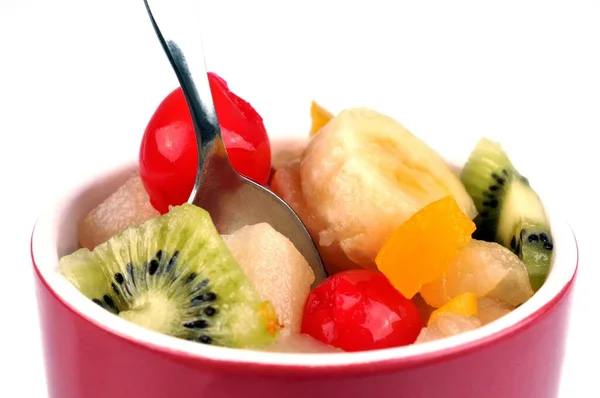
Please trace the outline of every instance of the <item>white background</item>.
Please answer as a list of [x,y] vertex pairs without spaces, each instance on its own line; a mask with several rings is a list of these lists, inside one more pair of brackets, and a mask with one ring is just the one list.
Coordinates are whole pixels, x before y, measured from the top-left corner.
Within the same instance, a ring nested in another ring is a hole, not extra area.
[[[597,179],[600,124],[600,1],[411,2],[405,1],[252,1],[212,0],[204,5],[205,41],[208,66],[229,81],[231,88],[251,102],[263,116],[270,131],[307,131],[309,101],[314,98],[336,111],[348,106],[367,105],[392,115],[443,153],[467,154],[477,137],[487,135],[500,139],[529,179],[562,204],[577,234],[581,250],[580,269],[560,398],[600,397],[597,376],[598,333],[588,323],[598,317],[597,282],[599,268],[594,228],[598,222]],[[64,1],[2,0],[0,9],[0,232],[3,244],[0,337],[0,397],[45,397],[44,375],[29,254],[29,234],[36,217],[45,204],[71,184],[123,159],[136,158],[142,132],[156,105],[177,83],[152,31],[141,0]]]

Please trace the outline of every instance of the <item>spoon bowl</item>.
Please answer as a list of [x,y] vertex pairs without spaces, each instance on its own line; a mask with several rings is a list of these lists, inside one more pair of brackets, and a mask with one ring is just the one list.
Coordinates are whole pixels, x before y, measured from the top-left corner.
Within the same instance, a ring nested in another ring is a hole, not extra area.
[[229,234],[244,226],[265,222],[289,239],[310,265],[315,275],[314,287],[327,277],[323,263],[313,240],[302,222],[293,210],[281,199],[267,188],[256,183],[237,173],[231,164],[224,146],[208,80],[200,32],[200,24],[189,0],[143,0],[156,34],[179,81],[193,120],[198,148],[198,172],[195,183],[189,202],[194,204],[208,211],[218,231],[222,234]]

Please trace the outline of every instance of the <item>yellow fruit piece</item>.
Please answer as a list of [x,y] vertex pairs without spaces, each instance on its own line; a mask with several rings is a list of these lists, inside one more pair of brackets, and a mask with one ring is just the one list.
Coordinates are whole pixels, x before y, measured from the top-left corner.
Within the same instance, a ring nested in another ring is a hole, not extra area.
[[318,133],[330,120],[334,118],[333,114],[312,100],[310,113],[311,113],[312,124],[310,133],[310,137],[311,137]]
[[467,317],[470,316],[476,316],[478,312],[478,298],[476,294],[468,292],[454,298],[438,309],[432,312],[429,318],[428,325],[430,325],[435,322],[438,317],[442,314],[453,313]]
[[475,225],[461,210],[452,196],[448,196],[427,205],[417,212],[398,228],[392,234],[378,254],[375,260],[378,269],[383,273],[402,295],[409,299],[419,292],[423,285],[436,280],[444,275],[449,264],[456,255],[458,249],[470,242],[472,234],[475,230]]

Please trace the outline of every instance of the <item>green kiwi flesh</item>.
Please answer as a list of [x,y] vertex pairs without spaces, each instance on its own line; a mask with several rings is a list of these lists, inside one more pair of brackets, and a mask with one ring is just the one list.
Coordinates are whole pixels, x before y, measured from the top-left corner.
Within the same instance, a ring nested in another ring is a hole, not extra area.
[[519,174],[508,157],[499,144],[483,137],[475,147],[460,175],[461,180],[474,202],[479,213],[475,220],[477,229],[473,236],[477,239],[497,242],[510,249],[518,255],[526,265],[533,290],[537,291],[546,280],[550,267],[553,244],[550,226],[542,202],[525,177]]
[[130,228],[96,247],[93,251],[83,248],[62,258],[59,263],[59,271],[86,296],[105,309],[140,326],[165,334],[206,344],[240,348],[263,348],[276,339],[278,321],[275,311],[269,302],[262,301],[254,287],[235,260],[218,233],[208,213],[199,207],[189,204],[184,204],[173,208],[166,214]]

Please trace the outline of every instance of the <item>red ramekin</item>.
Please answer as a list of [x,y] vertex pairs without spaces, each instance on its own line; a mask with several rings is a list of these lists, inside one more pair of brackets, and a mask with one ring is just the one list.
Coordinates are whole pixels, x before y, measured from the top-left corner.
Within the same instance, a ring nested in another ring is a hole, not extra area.
[[564,353],[567,329],[578,259],[577,244],[569,225],[554,212],[550,203],[544,202],[551,221],[555,247],[552,270],[544,286],[527,302],[506,316],[477,330],[435,342],[372,352],[321,354],[280,354],[207,346],[174,338],[143,329],[107,312],[84,297],[56,272],[59,258],[77,249],[76,223],[119,186],[134,168],[135,164],[127,164],[95,177],[70,192],[37,221],[32,237],[31,247],[40,317],[49,394],[50,398],[307,398],[551,398],[557,396]]

